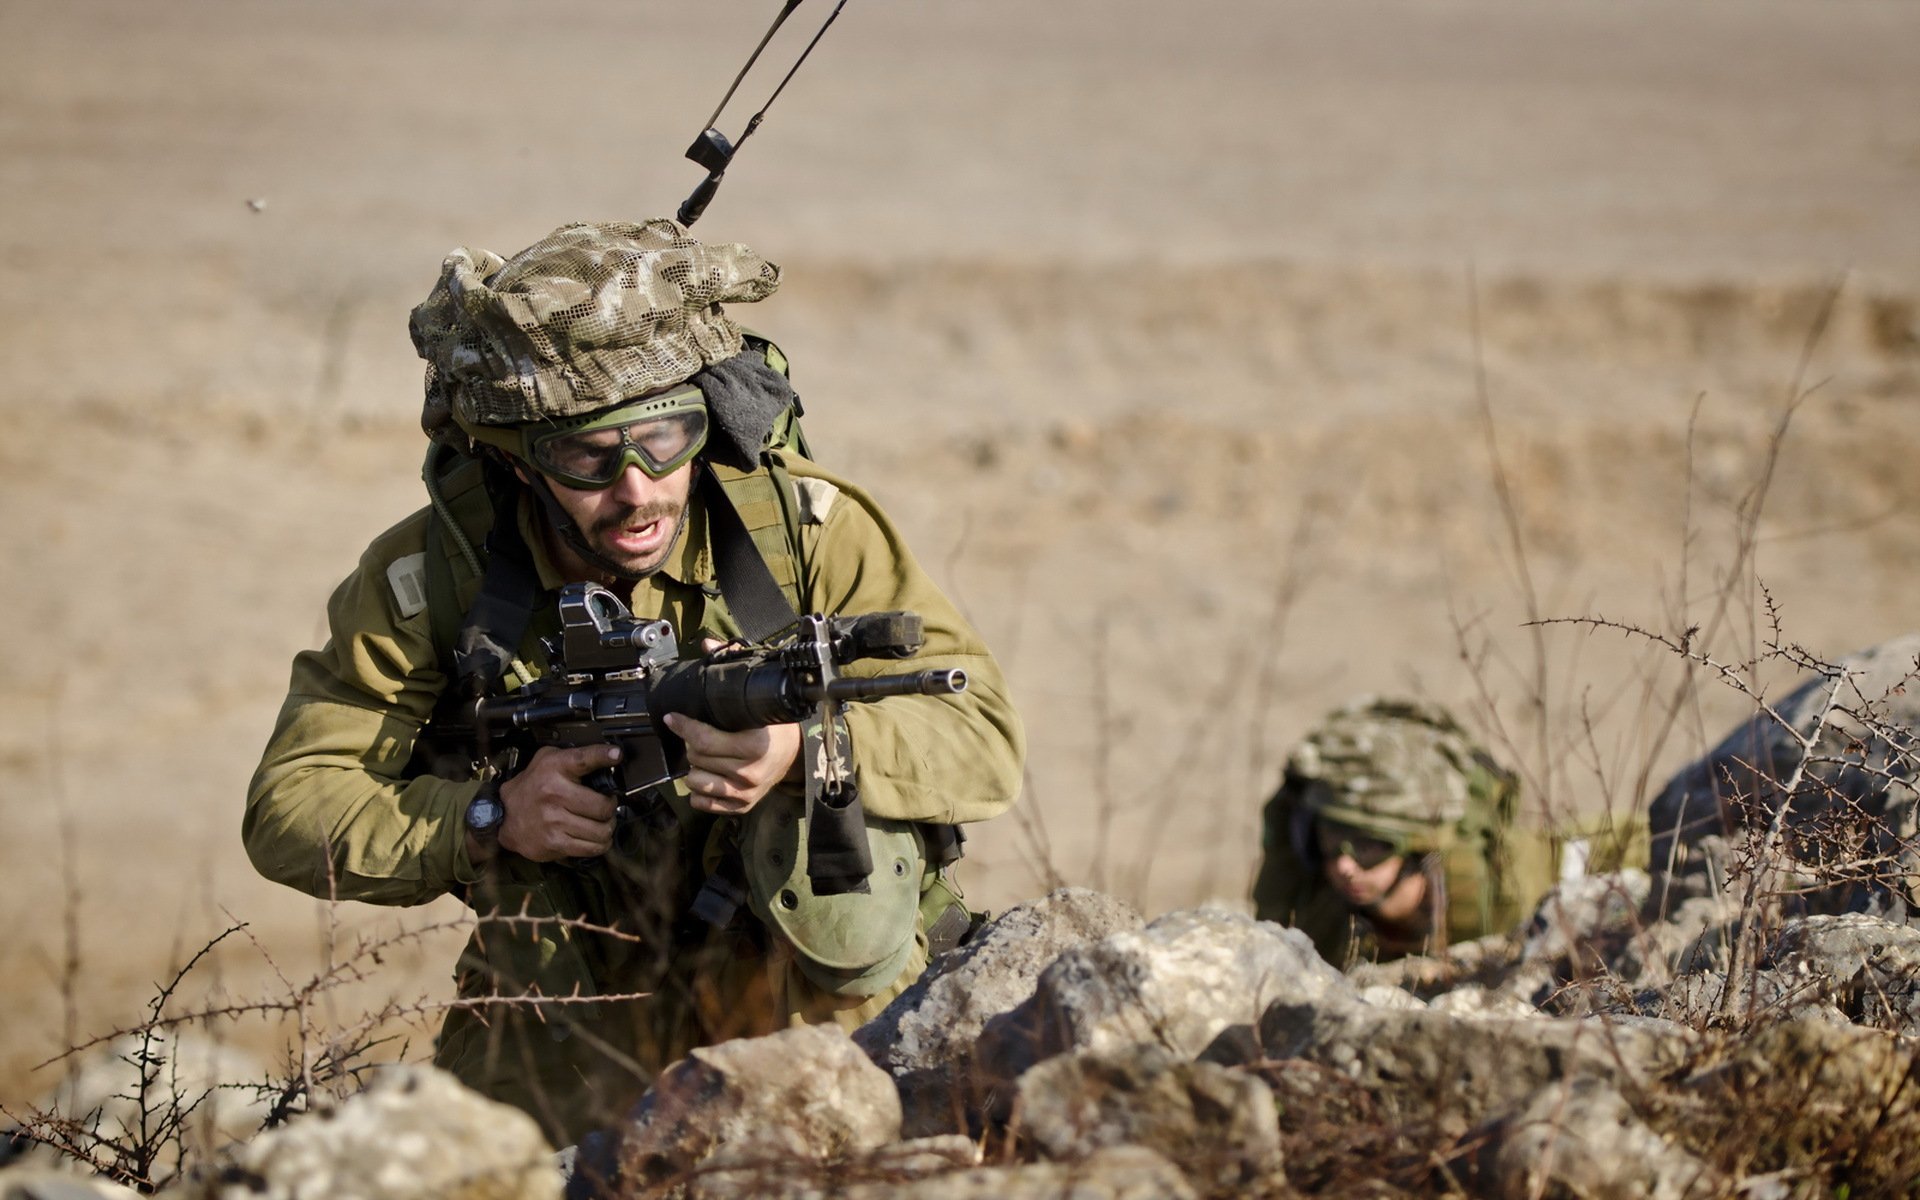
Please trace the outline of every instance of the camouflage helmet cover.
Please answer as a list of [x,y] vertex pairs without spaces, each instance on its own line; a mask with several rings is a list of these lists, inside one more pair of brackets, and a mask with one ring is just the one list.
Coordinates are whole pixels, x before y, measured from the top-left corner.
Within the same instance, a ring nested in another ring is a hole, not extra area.
[[450,420],[464,427],[510,425],[583,414],[676,383],[741,351],[741,331],[725,315],[721,304],[759,301],[775,291],[781,270],[743,245],[699,243],[676,221],[658,218],[641,223],[568,224],[510,259],[464,246],[448,254],[430,296],[412,311],[410,328],[416,351],[428,364],[422,424],[431,435],[443,431]]
[[1477,750],[1452,715],[1437,704],[1413,699],[1364,697],[1332,713],[1291,752],[1286,773],[1303,788],[1303,804],[1318,816],[1422,850],[1440,849],[1471,811],[1477,775],[1485,774],[1491,762]]

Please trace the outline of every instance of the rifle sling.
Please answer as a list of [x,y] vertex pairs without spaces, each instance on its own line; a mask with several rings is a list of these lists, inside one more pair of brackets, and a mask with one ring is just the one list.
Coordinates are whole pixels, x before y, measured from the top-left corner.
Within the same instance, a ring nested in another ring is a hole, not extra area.
[[[760,554],[730,496],[710,467],[701,473],[717,581],[730,613],[748,641],[761,642],[794,624],[800,616]],[[854,787],[849,787],[831,803],[810,802],[807,874],[816,896],[868,892],[872,862],[866,838],[865,816]],[[777,459],[769,458],[768,469],[773,471],[783,497],[792,494]]]
[[728,610],[747,641],[761,642],[794,624],[800,615],[771,572],[727,491],[710,467],[702,465],[700,485],[707,513],[717,582]]
[[509,469],[489,459],[485,462],[486,484],[496,517],[486,541],[488,556],[477,595],[469,608],[454,647],[455,675],[470,698],[482,695],[504,675],[526,633],[541,598],[538,574],[517,522],[517,488]]

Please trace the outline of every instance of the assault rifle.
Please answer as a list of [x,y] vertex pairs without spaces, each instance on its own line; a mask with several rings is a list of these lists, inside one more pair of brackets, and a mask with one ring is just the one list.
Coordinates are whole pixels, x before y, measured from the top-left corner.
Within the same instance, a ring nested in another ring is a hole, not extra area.
[[[549,672],[516,694],[477,701],[471,712],[480,768],[489,788],[517,768],[524,747],[612,744],[622,749],[619,764],[591,773],[584,781],[617,801],[616,824],[639,820],[657,830],[674,820],[658,789],[688,771],[684,743],[661,719],[678,712],[730,732],[819,717],[821,744],[817,785],[809,788],[810,799],[858,820],[852,779],[843,762],[839,729],[843,705],[901,695],[960,694],[968,684],[963,669],[936,669],[871,677],[846,677],[840,671],[847,663],[873,658],[908,659],[924,643],[921,617],[912,612],[890,612],[841,617],[805,616],[791,631],[764,645],[725,648],[703,659],[683,661],[670,623],[637,619],[613,592],[595,583],[570,583],[559,592],[560,635],[548,641]],[[864,856],[864,839],[848,853]]]

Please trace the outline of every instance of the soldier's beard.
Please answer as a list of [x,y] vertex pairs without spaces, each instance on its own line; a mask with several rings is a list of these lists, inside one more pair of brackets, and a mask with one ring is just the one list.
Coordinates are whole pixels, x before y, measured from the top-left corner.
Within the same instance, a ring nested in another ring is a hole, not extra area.
[[[595,552],[619,567],[622,574],[630,578],[646,578],[663,568],[683,529],[687,503],[662,500],[644,505],[627,508],[596,520],[587,532],[587,542]],[[649,545],[636,549],[620,544],[625,530],[649,525],[657,526],[646,535]]]

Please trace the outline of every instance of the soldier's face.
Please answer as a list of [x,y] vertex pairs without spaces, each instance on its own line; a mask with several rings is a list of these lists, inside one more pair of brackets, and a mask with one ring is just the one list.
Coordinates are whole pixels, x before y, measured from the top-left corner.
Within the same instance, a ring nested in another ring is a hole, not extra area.
[[[555,497],[577,525],[587,545],[632,576],[646,576],[660,569],[672,550],[685,517],[691,488],[693,468],[690,461],[660,479],[651,479],[635,465],[628,465],[609,487],[591,490],[571,488],[549,478]],[[599,573],[561,543],[554,551],[569,575],[588,580]]]
[[1351,853],[1338,853],[1325,860],[1324,869],[1327,880],[1350,905],[1364,906],[1377,904],[1396,883],[1400,876],[1403,858],[1396,856],[1381,860],[1369,867],[1362,867]]

